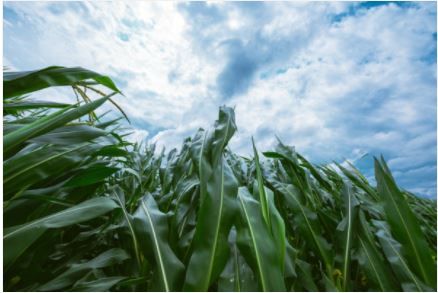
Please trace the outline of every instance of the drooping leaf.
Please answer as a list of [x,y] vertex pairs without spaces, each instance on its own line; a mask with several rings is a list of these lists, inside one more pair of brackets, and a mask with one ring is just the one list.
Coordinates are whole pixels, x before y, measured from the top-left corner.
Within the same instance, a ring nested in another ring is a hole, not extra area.
[[83,222],[100,216],[118,207],[114,201],[106,197],[99,197],[88,200],[77,205],[59,212],[23,225],[7,228],[4,231],[3,241],[4,247],[8,253],[4,255],[4,266],[7,267],[13,262],[35,241],[48,229],[55,228],[59,228]]
[[11,114],[15,115],[23,111],[35,109],[54,108],[64,108],[70,106],[70,104],[53,102],[45,101],[29,100],[25,100],[27,101],[17,101],[6,103],[3,104],[3,111],[5,115]]
[[3,76],[4,98],[8,98],[25,94],[40,90],[48,87],[72,85],[82,80],[92,79],[116,92],[120,92],[110,78],[89,70],[84,69],[80,67],[69,68],[58,66],[52,66],[39,70],[23,72],[4,72]]
[[85,186],[97,183],[102,181],[119,170],[119,168],[114,167],[110,167],[103,165],[95,165],[88,168],[82,172],[75,176],[67,182],[65,186],[70,187],[76,187]]
[[4,162],[4,174],[3,183],[5,188],[4,199],[9,199],[24,187],[27,188],[34,186],[35,183],[41,183],[49,179],[53,179],[60,175],[78,166],[87,156],[92,154],[100,148],[98,144],[83,143],[81,144],[72,144],[74,146],[54,148],[45,147],[36,149],[23,154],[18,154]]
[[15,147],[29,139],[30,139],[48,132],[59,127],[92,111],[100,106],[112,95],[107,96],[86,104],[75,108],[68,107],[38,120],[14,131],[4,136],[3,139],[4,153],[10,151]]
[[[52,280],[38,288],[39,291],[58,291],[74,284],[76,281],[78,279],[85,275],[88,271],[118,264],[129,258],[129,256],[124,250],[117,248],[113,248],[107,251],[106,251],[87,262],[83,263],[74,264],[67,270]],[[81,290],[81,286],[89,286],[93,287],[102,288],[102,282],[93,282],[95,283],[82,284],[75,288]],[[107,285],[111,284],[114,285],[115,279],[107,279]],[[117,282],[124,278],[116,278]]]
[[108,135],[108,133],[100,129],[86,125],[69,125],[67,126],[60,127],[54,130],[40,136],[35,137],[29,140],[29,142],[40,144],[44,144],[65,145],[69,145],[86,142],[103,136]]

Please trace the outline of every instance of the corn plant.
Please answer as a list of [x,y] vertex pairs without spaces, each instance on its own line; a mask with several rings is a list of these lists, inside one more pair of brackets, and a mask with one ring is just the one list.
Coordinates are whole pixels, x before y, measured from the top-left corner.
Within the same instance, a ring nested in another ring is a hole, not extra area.
[[[4,72],[3,202],[4,227],[4,288],[8,291],[436,291],[436,201],[420,198],[398,187],[383,157],[375,160],[375,175],[377,186],[372,186],[354,165],[315,165],[279,140],[275,150],[259,153],[254,141],[248,142],[254,153],[250,159],[231,152],[227,145],[237,130],[233,108],[220,107],[218,119],[211,128],[198,130],[195,135],[184,140],[179,150],[157,152],[153,144],[128,143],[120,120],[107,120],[93,111],[108,101],[120,108],[110,97],[121,92],[108,77],[80,68],[52,67],[32,72]],[[47,101],[34,101],[28,94],[51,86],[70,86],[79,99],[73,105]],[[93,100],[89,93],[102,97]],[[106,95],[102,87],[113,92]]]

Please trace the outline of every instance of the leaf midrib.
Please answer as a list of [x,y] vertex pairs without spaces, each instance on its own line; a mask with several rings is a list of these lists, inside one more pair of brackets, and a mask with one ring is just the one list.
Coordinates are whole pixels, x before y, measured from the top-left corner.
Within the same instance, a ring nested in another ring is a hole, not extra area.
[[366,248],[365,249],[365,245],[362,240],[360,236],[359,239],[359,240],[363,248],[369,262],[373,270],[378,281],[380,288],[381,286],[382,291],[387,291],[384,287],[382,282],[372,260],[372,259],[369,255]]
[[251,236],[252,241],[254,246],[255,253],[257,261],[257,266],[260,274],[262,286],[263,291],[267,291],[265,282],[264,274],[262,269],[261,264],[257,243],[255,240],[255,236],[253,230],[248,213],[245,207],[245,205],[243,201],[241,196],[239,196],[239,199],[245,215],[246,221],[247,221]]
[[[421,261],[417,250],[410,233],[409,234],[409,229],[408,229],[403,217],[391,193],[388,186],[384,180],[383,184],[384,183],[383,185],[389,196],[402,223],[408,237],[410,243],[414,252],[418,266],[419,266],[423,276],[428,283],[430,281],[429,280],[428,276],[424,270],[424,268]],[[383,172],[382,174],[384,179],[386,179],[385,176],[386,176]]]
[[118,195],[116,197],[122,209],[122,210],[127,222],[132,235],[135,252],[137,260],[139,267],[141,266],[140,260],[138,247],[138,243],[136,235],[133,228],[130,220],[128,214],[124,205],[121,201]]
[[223,201],[224,195],[224,173],[223,158],[221,161],[222,166],[221,167],[221,189],[220,198],[219,213],[219,217],[217,223],[215,232],[215,236],[213,245],[213,249],[210,260],[208,271],[208,278],[206,279],[207,283],[205,287],[208,288],[208,283],[210,282],[212,271],[217,245],[217,241],[220,228],[220,225],[222,218]]
[[168,283],[166,271],[164,265],[162,258],[160,247],[158,243],[156,232],[150,215],[148,209],[144,203],[144,199],[140,202],[142,203],[142,207],[148,219],[149,225],[150,225],[153,236],[154,244],[155,245],[159,261],[160,269],[162,273],[163,279],[164,284],[166,292],[170,292]]
[[83,144],[77,147],[57,154],[49,157],[46,159],[38,162],[38,163],[28,166],[30,167],[25,168],[9,177],[4,180],[4,184],[18,176],[26,172],[47,162],[61,156],[77,150],[88,145],[88,143],[84,144]]
[[[3,239],[4,238],[5,239],[18,232],[22,230],[33,226],[39,223],[39,222],[43,222],[48,220],[53,217],[68,214],[83,209],[90,208],[90,206],[83,206],[85,207],[80,207],[75,209],[64,211],[59,212],[49,216],[35,221],[27,225],[25,224],[21,227],[16,230],[13,231],[8,234],[4,235]],[[97,203],[93,204],[96,205],[96,204]]]
[[[387,241],[389,245],[393,251],[398,257],[406,271],[407,272],[408,272],[415,284],[419,291],[422,291],[421,287],[417,282],[417,280],[415,276],[411,271],[401,255],[398,252],[396,248],[392,245],[391,241],[392,240],[388,237],[388,241]],[[386,231],[386,228],[382,226],[382,228],[387,234],[389,236],[390,235],[391,235],[387,229]]]
[[343,286],[345,291],[347,279],[347,274],[349,259],[349,252],[351,227],[352,223],[351,222],[351,194],[348,189],[348,187],[347,186],[348,202],[348,221],[346,247],[344,257],[344,275]]
[[330,267],[329,266],[328,259],[320,245],[315,233],[312,228],[310,223],[307,218],[303,209],[300,203],[295,197],[294,195],[287,190],[287,188],[285,188],[286,190],[297,204],[304,218],[314,240],[318,248],[326,263],[326,266]]
[[[222,158],[221,160],[221,189],[220,198],[219,215],[215,232],[213,246],[213,250],[210,258],[207,277],[205,280],[206,280],[207,284],[205,284],[205,288],[209,289],[208,288],[208,287],[211,277],[213,266],[217,245],[217,241],[220,228],[220,225],[222,218],[223,201],[224,195],[224,163]],[[220,149],[221,153],[225,143],[226,137],[228,136],[230,117],[229,117],[226,124],[227,125],[225,131],[225,138],[223,143]],[[204,145],[205,139],[204,141],[201,150],[202,151],[204,147]],[[222,156],[221,154],[220,159]]]

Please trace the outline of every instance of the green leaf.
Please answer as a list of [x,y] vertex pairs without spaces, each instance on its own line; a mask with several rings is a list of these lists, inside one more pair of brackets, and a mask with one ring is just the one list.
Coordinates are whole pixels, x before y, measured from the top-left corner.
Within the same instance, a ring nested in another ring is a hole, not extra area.
[[286,291],[283,276],[283,259],[281,259],[281,252],[277,251],[277,246],[262,215],[260,205],[251,195],[246,187],[240,187],[238,193],[238,198],[240,206],[241,220],[238,226],[238,244],[243,255],[252,268],[257,273],[260,285],[262,291]]
[[416,275],[411,269],[408,264],[403,254],[403,248],[401,244],[391,237],[391,233],[389,232],[389,228],[386,222],[374,220],[373,223],[378,229],[376,235],[379,241],[386,258],[391,265],[393,271],[401,285],[404,291],[431,291]]
[[271,158],[280,159],[282,166],[285,171],[285,175],[287,175],[292,182],[302,193],[306,201],[309,201],[313,207],[317,207],[316,201],[318,198],[313,196],[312,193],[311,187],[309,183],[309,178],[308,171],[300,166],[298,155],[293,147],[286,146],[277,138],[279,142],[276,148],[276,152],[265,152],[263,153],[266,157]]
[[19,153],[5,162],[4,163],[4,175],[3,182],[5,190],[4,195],[4,199],[9,199],[24,188],[29,188],[33,186],[37,183],[43,183],[47,180],[52,180],[63,174],[65,174],[79,165],[87,156],[92,154],[101,147],[97,144],[84,143],[67,147],[62,147],[58,148],[48,147],[38,148],[23,154]]
[[333,186],[331,182],[326,177],[323,172],[321,172],[302,156],[298,153],[297,156],[300,160],[301,161],[303,166],[310,170],[310,171],[314,178],[318,181],[320,185],[326,189],[326,190],[333,191]]
[[69,125],[67,126],[60,127],[40,136],[35,137],[29,140],[29,142],[40,144],[69,145],[72,145],[89,141],[109,134],[107,132],[97,128],[86,125]]
[[252,137],[252,142],[254,155],[254,159],[256,168],[256,176],[259,194],[259,198],[261,206],[263,216],[269,228],[270,230],[271,228],[271,221],[269,213],[268,203],[266,194],[264,189],[263,180],[259,159],[256,147],[254,141]]
[[36,109],[59,108],[64,108],[72,105],[69,104],[52,102],[42,101],[37,101],[33,100],[35,101],[21,101],[5,103],[3,105],[3,111],[4,115],[17,115],[22,112],[28,110]]
[[234,113],[231,108],[221,107],[219,116],[211,136],[207,138],[207,134],[202,138],[202,132],[198,133],[197,139],[198,143],[192,145],[191,153],[197,166],[200,183],[200,207],[197,217],[196,230],[191,248],[192,252],[188,265],[184,287],[184,291],[207,291],[211,283],[217,279],[227,262],[229,250],[227,243],[228,234],[230,230],[236,207],[235,198],[237,194],[237,182],[231,169],[223,156],[224,148],[235,131]]
[[112,95],[108,95],[95,101],[86,104],[73,109],[70,106],[45,117],[38,119],[38,120],[8,134],[3,137],[4,154],[27,140],[46,133],[80,117],[92,111],[100,106]]
[[375,171],[378,192],[383,202],[386,218],[391,228],[391,232],[395,239],[403,245],[404,254],[408,262],[412,267],[413,271],[430,287],[436,288],[437,267],[432,258],[432,253],[429,247],[417,220],[402,194],[399,190],[382,157],[381,162],[375,159]]
[[138,208],[133,217],[134,230],[138,238],[139,243],[144,255],[147,255],[149,249],[152,247],[157,268],[158,278],[156,285],[158,291],[175,291],[179,290],[183,276],[184,267],[171,248],[168,239],[168,225],[167,216],[159,210],[155,201],[151,195],[147,195],[146,198],[141,199]]
[[129,214],[126,208],[125,196],[123,191],[119,186],[115,186],[113,191],[111,191],[115,199],[119,204],[119,205],[123,212],[123,215],[126,221],[128,227],[131,234],[134,250],[134,252],[136,256],[137,263],[141,272],[142,269],[142,265],[141,256],[140,258],[141,253],[139,245],[138,238],[134,229],[133,220],[133,216]]
[[211,147],[211,163],[213,166],[219,164],[219,160],[223,157],[223,152],[227,144],[234,134],[237,128],[235,122],[235,117],[233,109],[228,107],[220,107],[219,112],[219,116],[218,120],[214,123],[214,131],[212,136]]
[[225,292],[254,292],[258,290],[258,282],[251,269],[241,254],[237,246],[236,237],[236,230],[234,226],[230,232],[229,238],[229,242],[230,248],[231,253],[226,266],[220,276],[218,283],[218,291]]
[[370,281],[377,286],[374,290],[387,292],[392,291],[401,291],[401,288],[397,284],[391,270],[388,270],[388,265],[385,261],[380,250],[377,245],[375,237],[371,231],[370,225],[365,218],[364,212],[359,211],[359,228],[360,228],[358,237],[359,247],[359,261],[361,266],[365,271]]
[[341,239],[340,243],[343,248],[342,257],[342,288],[344,291],[348,289],[347,287],[349,283],[350,272],[351,252],[356,236],[355,229],[357,220],[356,220],[358,213],[358,203],[353,193],[352,188],[346,181],[344,184],[342,192],[345,206],[344,211],[344,218],[339,224],[337,228],[338,231],[341,231]]
[[[270,219],[270,230],[277,247],[277,252],[279,253],[281,262],[282,271],[286,271],[285,270],[286,261],[285,263],[286,254],[286,248],[287,244],[286,235],[285,224],[282,216],[275,205],[274,194],[271,190],[265,187],[264,189],[266,196],[268,207]],[[293,264],[289,263],[289,267]],[[289,270],[289,278],[291,272]]]
[[92,79],[116,92],[120,92],[113,82],[109,77],[101,75],[95,72],[78,67],[70,68],[56,66],[52,66],[41,70],[22,72],[4,72],[3,77],[4,98],[9,98],[22,95],[43,89],[48,87],[73,85],[83,80]]
[[[102,268],[115,265],[120,263],[125,260],[129,259],[129,255],[123,250],[119,248],[112,248],[102,253],[96,257],[89,261],[84,263],[73,264],[70,268],[60,275],[38,288],[39,291],[58,291],[72,285],[80,278],[84,276],[88,271]],[[102,288],[102,282],[95,282],[93,283],[86,283],[81,286],[86,285],[93,287]],[[114,278],[106,281],[112,284],[110,287],[124,278],[118,277],[116,283]],[[79,291],[83,290],[78,283],[79,287],[74,288]]]
[[322,226],[317,217],[314,211],[310,210],[308,207],[304,206],[298,196],[299,191],[291,185],[282,184],[278,184],[277,187],[279,191],[283,194],[285,201],[292,210],[295,216],[294,218],[295,222],[303,236],[312,249],[320,256],[327,270],[327,272],[331,277],[332,273],[332,257],[330,244],[327,241],[323,236],[322,231]]
[[377,200],[379,198],[378,197],[375,190],[359,172],[357,169],[353,168],[353,167],[350,163],[350,167],[351,167],[353,171],[351,171],[344,167],[340,164],[336,164],[337,167],[352,181],[355,185],[363,190],[369,194],[372,198],[373,199]]
[[259,199],[261,207],[261,211],[269,230],[274,238],[277,245],[277,249],[279,254],[282,261],[282,271],[284,268],[284,263],[286,251],[286,242],[285,225],[282,217],[278,211],[275,205],[274,195],[272,191],[264,186],[262,171],[260,165],[258,154],[255,145],[254,140],[252,140],[256,170],[256,175],[258,191]]
[[89,281],[83,281],[75,283],[74,288],[73,286],[72,291],[79,292],[101,292],[108,291],[114,286],[119,283],[123,280],[127,279],[127,277],[121,277],[117,276],[115,277],[107,277]]
[[5,229],[4,232],[3,241],[4,249],[8,252],[4,256],[4,266],[7,267],[11,264],[35,241],[48,229],[55,228],[59,228],[87,221],[102,215],[118,207],[117,204],[111,199],[104,197],[97,197],[83,202],[75,206],[26,224]]
[[184,290],[192,291],[206,291],[212,282],[217,278],[224,267],[228,256],[227,238],[230,230],[235,209],[235,197],[237,193],[237,183],[230,168],[225,160],[221,158],[221,164],[215,167],[213,175],[209,179],[207,187],[207,193],[201,206],[198,213],[195,236],[193,242],[193,253],[187,268]]
[[298,277],[296,283],[294,287],[295,287],[293,291],[304,291],[303,289],[310,292],[317,292],[322,290],[319,290],[314,277],[312,274],[311,265],[303,260],[297,259],[296,263],[297,265],[297,273]]
[[119,168],[114,167],[110,167],[103,165],[96,165],[86,169],[75,176],[66,183],[65,187],[77,187],[90,185],[104,180],[119,170]]

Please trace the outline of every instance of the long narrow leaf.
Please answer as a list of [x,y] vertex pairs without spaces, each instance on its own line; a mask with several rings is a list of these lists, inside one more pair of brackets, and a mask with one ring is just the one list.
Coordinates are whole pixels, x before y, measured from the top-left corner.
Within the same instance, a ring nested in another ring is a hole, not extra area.
[[116,92],[120,92],[118,89],[109,77],[101,75],[95,72],[81,68],[82,67],[69,68],[57,66],[52,66],[40,70],[24,72],[5,72],[3,76],[4,94],[4,98],[8,98],[25,94],[43,89],[48,87],[72,85],[80,81],[88,79],[92,79]]
[[225,266],[228,258],[228,248],[227,241],[236,207],[235,198],[237,194],[237,182],[231,169],[223,156],[224,148],[236,130],[234,118],[234,113],[231,108],[221,107],[219,117],[211,134],[208,138],[206,134],[204,138],[198,137],[199,142],[192,150],[192,157],[197,165],[200,183],[200,208],[198,213],[196,229],[192,245],[192,254],[187,269],[184,290],[207,291],[211,283],[217,279]]
[[354,195],[351,187],[348,183],[344,183],[343,192],[344,202],[345,206],[344,211],[344,218],[339,224],[337,228],[338,231],[341,231],[341,239],[340,243],[343,248],[342,257],[342,287],[344,291],[347,290],[347,286],[349,282],[350,273],[351,253],[355,236],[354,230],[356,225],[358,212],[358,203]]
[[376,174],[377,188],[385,206],[384,210],[393,235],[397,241],[405,247],[404,252],[409,263],[415,271],[428,286],[436,287],[437,268],[432,258],[432,253],[422,232],[417,220],[413,214],[402,194],[399,190],[388,169],[382,157],[381,163],[375,159],[375,170]]
[[52,228],[59,228],[83,222],[100,216],[118,207],[117,204],[111,199],[104,197],[99,197],[97,198],[91,199],[73,207],[26,224],[5,229],[3,238],[4,248],[9,252],[4,255],[4,266],[8,266],[13,262],[46,230]]
[[[80,278],[85,275],[87,271],[98,269],[117,264],[129,258],[129,255],[123,250],[118,248],[114,248],[104,252],[91,260],[85,263],[81,263],[72,265],[69,269],[60,275],[38,288],[40,292],[41,291],[56,291],[65,288],[74,284],[78,278]],[[124,278],[116,278],[117,282],[113,283],[116,280],[112,279],[105,279],[109,284],[113,285]],[[94,284],[83,284],[75,289],[79,290],[82,286],[87,285],[93,287],[95,287],[99,284],[95,281]],[[102,288],[102,285],[98,286],[98,287]]]
[[81,106],[74,109],[68,108],[59,111],[46,117],[40,119],[19,129],[5,135],[3,139],[4,152],[7,152],[27,140],[48,132],[80,117],[92,111],[102,105],[112,94]]
[[283,266],[281,256],[281,252],[277,250],[277,246],[262,215],[260,205],[251,195],[245,186],[239,188],[238,198],[240,206],[241,216],[241,223],[238,227],[238,243],[245,258],[251,264],[253,269],[257,273],[259,280],[261,291],[285,291],[283,275]]
[[179,290],[182,280],[184,267],[170,247],[168,239],[168,224],[166,215],[161,212],[152,196],[148,195],[145,199],[141,199],[137,210],[133,216],[133,224],[135,232],[138,237],[139,245],[142,248],[144,256],[148,254],[148,249],[152,247],[158,272],[158,283],[155,284],[158,291],[174,291]]

